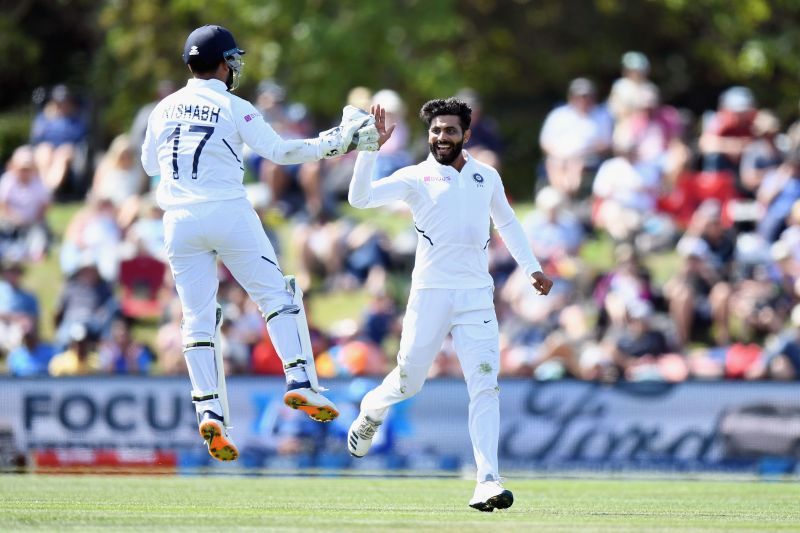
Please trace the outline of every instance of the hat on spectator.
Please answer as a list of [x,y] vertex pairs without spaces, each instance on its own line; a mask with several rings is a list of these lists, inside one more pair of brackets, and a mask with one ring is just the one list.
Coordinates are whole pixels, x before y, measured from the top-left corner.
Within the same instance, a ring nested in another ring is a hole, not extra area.
[[585,96],[596,95],[596,90],[592,81],[587,78],[581,77],[575,79],[570,82],[568,90],[570,95]]
[[374,94],[372,99],[373,103],[382,107],[388,112],[397,115],[402,115],[405,111],[405,105],[401,97],[396,91],[389,89],[382,89]]
[[63,84],[59,84],[54,86],[51,92],[51,99],[56,102],[65,102],[72,96],[67,86]]
[[628,70],[647,72],[649,71],[650,65],[648,58],[643,53],[636,51],[628,51],[622,57],[622,67]]
[[741,86],[734,86],[723,92],[720,97],[720,107],[731,112],[743,112],[751,110],[755,107],[755,100],[753,94],[747,87]]

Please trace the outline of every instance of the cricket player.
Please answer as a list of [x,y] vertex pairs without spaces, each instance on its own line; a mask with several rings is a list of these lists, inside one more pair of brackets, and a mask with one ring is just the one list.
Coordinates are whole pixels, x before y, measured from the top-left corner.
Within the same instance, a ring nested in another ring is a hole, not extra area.
[[252,104],[232,94],[240,78],[244,51],[238,47],[231,32],[221,26],[207,25],[194,30],[187,39],[182,56],[193,76],[184,87],[160,101],[150,115],[142,151],[142,164],[149,175],[161,175],[156,194],[157,203],[164,211],[165,245],[183,311],[182,339],[201,433],[212,456],[222,461],[236,460],[239,451],[226,432],[229,425],[222,359],[215,339],[222,313],[218,313],[216,257],[221,259],[239,283],[257,303],[267,323],[267,329],[286,370],[287,388],[283,401],[292,408],[304,410],[313,419],[326,422],[339,416],[335,405],[323,395],[316,374],[301,293],[292,276],[285,277],[259,219],[247,200],[243,183],[243,148],[246,144],[263,157],[279,164],[295,164],[339,156],[354,148],[377,150],[377,136],[373,117],[348,105],[340,126],[321,133],[316,139],[284,140],[263,119],[261,114]]
[[[493,281],[488,271],[487,251],[491,218],[512,255],[530,279],[534,289],[544,296],[549,293],[553,283],[543,272],[506,197],[500,176],[495,169],[472,158],[463,148],[470,138],[471,108],[456,98],[431,100],[421,108],[420,117],[428,126],[429,157],[421,163],[403,168],[382,179],[371,181],[376,152],[363,152],[358,155],[348,197],[350,204],[359,208],[375,207],[402,200],[410,207],[418,237],[410,295],[403,323],[397,366],[380,384],[363,398],[359,415],[348,431],[348,449],[353,456],[362,457],[368,452],[375,434],[391,405],[411,397],[421,389],[429,369],[447,334],[451,332],[470,395],[469,430],[477,466],[477,484],[469,506],[482,511],[509,508],[513,502],[513,494],[502,486],[498,470],[499,400],[497,379],[499,368],[498,325],[493,303]],[[384,110],[377,106],[372,108],[381,146],[391,135],[393,126],[387,132]]]

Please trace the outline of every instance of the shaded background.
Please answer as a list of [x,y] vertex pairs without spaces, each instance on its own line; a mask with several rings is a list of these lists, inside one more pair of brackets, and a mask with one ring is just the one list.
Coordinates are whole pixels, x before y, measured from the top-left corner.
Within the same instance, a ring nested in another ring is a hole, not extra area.
[[786,124],[796,119],[800,68],[800,0],[403,0],[374,2],[307,0],[222,0],[211,3],[199,0],[72,0],[2,0],[0,24],[0,161],[27,138],[38,88],[66,82],[93,104],[93,145],[104,148],[116,133],[127,131],[137,107],[155,98],[156,81],[169,78],[181,83],[188,76],[179,56],[186,36],[196,26],[215,22],[230,28],[248,54],[241,96],[251,99],[260,80],[273,77],[285,86],[290,100],[304,103],[323,125],[335,118],[350,88],[357,85],[398,90],[413,111],[430,98],[451,95],[463,86],[475,87],[483,97],[485,110],[500,121],[507,144],[504,160],[506,186],[515,194],[529,196],[533,189],[534,168],[540,157],[536,140],[544,114],[563,96],[569,80],[582,74],[596,80],[602,98],[619,72],[619,59],[626,50],[640,50],[652,59],[651,79],[661,88],[663,101],[699,114],[716,106],[717,95],[728,86],[741,84],[752,88],[760,106],[772,108]]

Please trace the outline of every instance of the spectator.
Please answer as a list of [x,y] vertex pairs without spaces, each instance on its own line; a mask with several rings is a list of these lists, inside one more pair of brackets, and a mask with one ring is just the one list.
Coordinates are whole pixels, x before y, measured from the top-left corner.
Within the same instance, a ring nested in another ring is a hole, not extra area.
[[678,254],[683,258],[683,263],[678,273],[667,281],[664,287],[664,295],[668,303],[670,316],[674,324],[676,341],[680,347],[684,347],[692,340],[699,338],[709,342],[708,336],[710,332],[717,342],[727,342],[729,335],[727,324],[727,301],[729,291],[721,276],[722,273],[717,270],[710,257],[709,247],[705,240],[687,234],[677,245]]
[[783,159],[783,155],[777,144],[777,137],[780,132],[780,122],[778,118],[773,112],[766,110],[759,110],[755,116],[752,127],[753,139],[745,147],[742,154],[739,171],[741,187],[740,192],[747,198],[754,199],[757,191],[764,179],[766,173],[778,167]]
[[566,196],[552,186],[546,186],[537,193],[535,203],[536,209],[523,220],[523,226],[530,242],[535,255],[546,269],[550,268],[561,277],[571,277],[574,272],[579,250],[585,238],[583,226],[579,220],[567,209]]
[[464,88],[457,93],[455,97],[467,103],[472,108],[471,135],[469,141],[469,152],[475,158],[498,169],[501,167],[501,157],[503,149],[503,143],[498,122],[491,117],[485,115],[481,98],[477,92],[470,88]]
[[373,179],[378,179],[391,175],[394,171],[411,164],[412,159],[408,146],[410,138],[410,130],[406,118],[406,107],[405,103],[396,91],[389,89],[382,89],[373,94],[372,105],[379,105],[386,111],[386,123],[396,125],[393,134],[381,147],[374,168]]
[[8,353],[8,370],[11,375],[17,377],[25,377],[44,376],[48,375],[48,365],[55,353],[54,348],[51,344],[44,342],[40,339],[37,324],[33,321],[27,320],[23,333],[21,344]]
[[699,147],[704,157],[703,166],[705,171],[720,172],[728,172],[738,177],[738,170],[742,154],[746,146],[751,142],[753,134],[753,124],[757,111],[754,97],[750,89],[742,86],[736,86],[728,89],[721,94],[717,111],[709,115],[703,126],[703,130],[699,140]]
[[132,320],[125,317],[119,316],[114,319],[111,324],[109,337],[100,343],[99,353],[100,363],[105,372],[115,374],[150,374],[155,365],[156,356],[147,346],[133,339],[132,334]]
[[62,347],[68,344],[77,324],[89,329],[91,334],[100,335],[108,332],[111,322],[117,311],[118,307],[111,285],[101,277],[97,266],[92,257],[88,256],[83,258],[76,272],[66,281],[56,307],[55,316],[56,333],[55,342],[57,347]]
[[76,322],[71,325],[68,334],[69,344],[66,350],[54,356],[50,361],[48,368],[49,374],[54,377],[88,375],[102,373],[102,367],[99,356],[95,349],[95,341],[86,325]]
[[[135,213],[138,207],[138,198],[145,190],[147,186],[141,173],[140,164],[134,159],[136,152],[128,135],[122,134],[114,138],[108,150],[101,159],[94,174],[93,182],[89,194],[93,197],[110,200],[118,210],[124,210],[130,213]],[[128,220],[132,215],[128,215]]]
[[113,203],[108,199],[93,197],[87,198],[87,204],[80,209],[69,222],[65,231],[60,254],[60,264],[62,272],[68,276],[72,275],[78,267],[80,263],[88,258],[94,259],[97,267],[103,278],[110,282],[117,279],[120,258],[119,253],[119,246],[122,240],[122,231],[117,220],[117,211]]
[[757,232],[768,242],[773,242],[778,238],[787,225],[787,219],[791,213],[792,207],[800,197],[800,149],[787,155],[786,160],[775,171],[768,172],[757,192],[756,199],[761,207],[762,216],[757,225]]
[[618,120],[614,129],[614,145],[630,145],[638,164],[649,167],[660,176],[678,163],[676,156],[670,149],[675,142],[679,140],[682,134],[682,120],[678,111],[673,107],[661,104],[658,90],[652,83],[638,89],[636,99],[624,120]]
[[30,329],[30,324],[38,325],[39,317],[39,304],[37,296],[32,292],[25,290],[21,285],[24,269],[23,263],[7,262],[1,265],[0,278],[0,351],[9,350],[19,345],[25,330]]
[[45,216],[50,203],[50,194],[37,172],[32,148],[25,144],[15,150],[7,166],[6,172],[0,178],[0,258],[6,257],[21,260],[39,261],[44,258],[49,244],[50,235]]
[[608,108],[614,118],[617,122],[623,122],[639,108],[644,92],[657,93],[657,88],[648,78],[650,67],[649,60],[642,52],[630,51],[624,54],[621,60],[622,76],[616,80],[612,85],[608,100]]
[[[653,310],[650,303],[644,300],[635,300],[628,301],[626,307],[626,324],[621,335],[616,342],[613,357],[625,378],[632,381],[651,380],[683,381],[688,376],[688,368],[679,356],[674,357],[671,349],[663,332],[653,326],[652,321]],[[677,360],[678,367],[677,372],[670,370],[663,363],[674,365]]]
[[[72,167],[86,166],[88,130],[88,126],[75,97],[65,85],[57,85],[53,89],[49,100],[39,114],[34,118],[31,134],[31,143],[35,148],[35,157],[39,172],[50,191],[60,190],[66,185],[65,180]],[[85,183],[80,182],[71,184],[73,189],[68,192],[81,195],[85,192]],[[74,172],[76,180],[82,180],[84,168],[76,168]]]
[[584,173],[592,174],[596,170],[611,146],[613,123],[612,119],[606,108],[597,104],[597,94],[594,84],[586,78],[576,78],[569,85],[567,103],[557,107],[547,115],[541,131],[539,141],[545,157],[545,171],[550,184],[572,199],[580,194]]
[[615,146],[616,156],[603,162],[597,172],[592,185],[593,201],[593,216],[592,221],[595,227],[605,230],[618,242],[628,241],[633,242],[636,236],[643,230],[645,219],[652,216],[655,208],[659,181],[659,175],[651,169],[638,164],[633,145],[628,143]]

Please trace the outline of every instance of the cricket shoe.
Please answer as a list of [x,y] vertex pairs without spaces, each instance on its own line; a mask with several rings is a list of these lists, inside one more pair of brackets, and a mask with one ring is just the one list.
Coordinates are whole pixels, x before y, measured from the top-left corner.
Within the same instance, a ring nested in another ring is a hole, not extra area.
[[209,453],[216,459],[222,461],[234,461],[239,457],[239,452],[236,446],[228,436],[222,418],[211,410],[203,412],[199,426],[199,431],[207,445]]
[[507,509],[512,505],[514,500],[512,492],[505,489],[499,481],[492,480],[477,483],[472,499],[470,501],[469,506],[480,511],[487,512],[491,512],[495,509]]
[[310,382],[305,381],[303,382],[291,382],[287,387],[287,391],[284,396],[284,403],[291,408],[305,412],[308,416],[314,420],[322,422],[330,422],[340,415],[334,403],[321,394],[311,389]]
[[369,450],[371,446],[373,438],[381,422],[374,421],[361,412],[356,419],[351,425],[348,432],[348,450],[352,456],[360,458],[365,456]]

